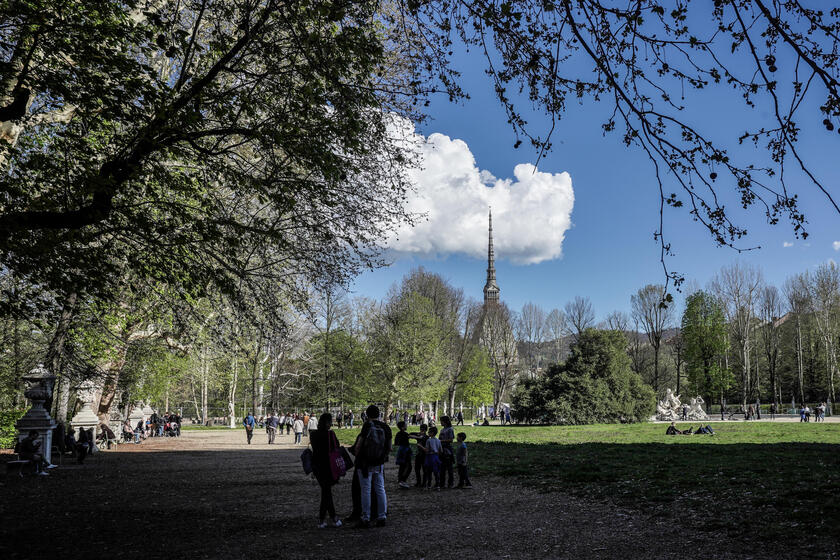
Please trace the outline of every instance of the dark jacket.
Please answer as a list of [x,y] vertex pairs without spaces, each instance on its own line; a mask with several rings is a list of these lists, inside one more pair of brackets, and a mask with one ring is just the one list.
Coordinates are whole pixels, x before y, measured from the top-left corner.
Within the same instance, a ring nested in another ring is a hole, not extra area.
[[329,457],[330,451],[339,449],[340,445],[336,436],[332,430],[312,430],[310,433],[310,444],[312,448],[312,462],[313,472],[320,484],[335,484],[336,481],[333,480]]

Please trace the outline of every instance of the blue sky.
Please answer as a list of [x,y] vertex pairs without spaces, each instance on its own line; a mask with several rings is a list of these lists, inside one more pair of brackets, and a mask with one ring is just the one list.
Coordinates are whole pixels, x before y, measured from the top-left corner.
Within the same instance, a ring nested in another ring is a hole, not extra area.
[[[554,148],[539,163],[540,172],[570,174],[574,195],[571,225],[562,238],[562,256],[534,264],[517,264],[499,250],[496,272],[503,300],[516,310],[529,300],[550,311],[578,295],[590,297],[599,321],[612,310],[630,311],[630,295],[647,283],[663,283],[664,275],[659,259],[659,246],[652,236],[658,225],[659,196],[651,164],[641,149],[622,145],[620,132],[603,137],[599,126],[608,107],[589,102],[582,106],[572,103],[554,135]],[[796,239],[788,222],[770,226],[756,206],[747,215],[734,204],[726,207],[749,227],[749,237],[742,246],[762,248],[740,254],[729,248],[717,247],[701,225],[692,221],[685,210],[667,210],[665,229],[675,255],[667,259],[668,268],[683,274],[687,281],[703,287],[721,267],[737,260],[760,267],[767,281],[780,287],[787,276],[840,257],[832,242],[840,240],[840,218],[814,185],[793,181],[800,190],[800,205],[808,220],[808,241]],[[472,99],[454,105],[444,97],[434,98],[430,109],[431,120],[417,129],[426,136],[436,132],[465,142],[475,158],[475,165],[499,178],[510,178],[517,163],[534,163],[537,155],[528,147],[513,148],[515,138],[481,68],[481,60],[467,55],[459,66]],[[362,274],[352,286],[352,293],[378,299],[383,297],[390,286],[417,265],[439,273],[477,300],[481,300],[487,260],[478,256],[441,252],[433,255],[414,253],[391,254],[392,266]],[[767,114],[760,107],[751,113],[731,91],[713,92],[703,98],[689,99],[688,121],[708,129],[731,127],[741,129]],[[838,136],[814,125],[802,139],[801,148],[831,191],[839,195]],[[508,217],[512,229],[533,227],[532,216]],[[533,113],[530,121],[539,126],[539,113]],[[805,112],[800,117],[818,118],[817,114]]]

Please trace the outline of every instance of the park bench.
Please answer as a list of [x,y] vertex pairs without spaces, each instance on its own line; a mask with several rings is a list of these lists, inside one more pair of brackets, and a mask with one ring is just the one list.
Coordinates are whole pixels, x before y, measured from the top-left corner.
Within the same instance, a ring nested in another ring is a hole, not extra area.
[[20,454],[15,454],[16,459],[6,463],[6,470],[7,474],[13,474],[15,473],[22,477],[27,467],[31,467],[33,474],[36,470],[36,465],[34,460],[24,459],[20,459]]

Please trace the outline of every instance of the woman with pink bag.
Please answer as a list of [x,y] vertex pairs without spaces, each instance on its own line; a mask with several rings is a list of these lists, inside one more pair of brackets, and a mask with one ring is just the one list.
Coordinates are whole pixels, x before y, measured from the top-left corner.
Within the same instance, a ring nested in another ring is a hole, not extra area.
[[[332,424],[332,415],[324,412],[319,418],[316,431],[310,433],[310,442],[312,449],[312,463],[313,473],[321,489],[321,496],[319,514],[319,523],[318,528],[327,528],[326,516],[328,513],[335,527],[343,525],[336,515],[332,493],[332,487],[341,475],[340,470],[340,465],[336,465],[336,461],[341,457],[341,448],[335,433],[331,430]],[[340,464],[343,465],[343,458]]]

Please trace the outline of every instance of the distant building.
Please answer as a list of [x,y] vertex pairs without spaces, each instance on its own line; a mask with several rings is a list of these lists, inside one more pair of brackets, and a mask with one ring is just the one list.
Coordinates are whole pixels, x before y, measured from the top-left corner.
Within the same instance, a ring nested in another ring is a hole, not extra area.
[[486,306],[489,303],[498,303],[500,291],[496,281],[495,260],[493,240],[492,219],[492,209],[489,212],[489,232],[488,255],[488,265],[486,282],[484,288],[484,302]]

